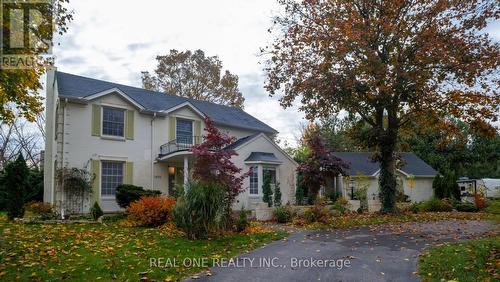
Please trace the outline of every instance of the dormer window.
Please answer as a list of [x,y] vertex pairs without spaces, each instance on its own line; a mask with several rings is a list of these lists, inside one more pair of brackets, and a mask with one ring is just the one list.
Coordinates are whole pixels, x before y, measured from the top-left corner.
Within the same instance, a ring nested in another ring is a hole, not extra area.
[[120,137],[124,137],[125,115],[125,110],[116,108],[108,107],[103,107],[102,124],[102,133],[103,135]]
[[193,144],[193,121],[191,120],[177,118],[176,121],[176,143],[179,144]]

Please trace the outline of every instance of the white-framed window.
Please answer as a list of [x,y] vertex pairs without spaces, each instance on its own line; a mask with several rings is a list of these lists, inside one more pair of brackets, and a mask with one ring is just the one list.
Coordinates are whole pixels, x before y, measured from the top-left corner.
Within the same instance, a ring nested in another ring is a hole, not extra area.
[[101,196],[108,196],[110,197],[115,196],[116,191],[116,187],[123,184],[124,174],[124,162],[114,161],[101,161]]
[[263,170],[263,177],[268,173],[270,175],[271,179],[271,187],[274,192],[276,185],[276,168],[274,167],[264,167]]
[[193,121],[191,120],[177,118],[176,121],[176,143],[181,144],[193,144]]
[[125,110],[111,107],[102,107],[102,134],[105,135],[111,136],[124,137],[125,117]]
[[250,182],[249,193],[252,195],[258,195],[259,188],[258,187],[258,166],[252,166],[250,169]]

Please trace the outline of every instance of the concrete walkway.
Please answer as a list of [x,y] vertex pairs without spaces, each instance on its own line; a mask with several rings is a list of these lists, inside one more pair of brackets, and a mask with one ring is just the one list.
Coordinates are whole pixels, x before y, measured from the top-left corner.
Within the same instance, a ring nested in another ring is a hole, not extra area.
[[416,270],[419,253],[426,247],[446,242],[475,238],[481,235],[497,232],[494,224],[484,221],[451,220],[428,223],[410,223],[335,230],[331,231],[301,231],[290,235],[287,239],[271,243],[261,248],[240,256],[233,261],[221,261],[218,267],[212,268],[209,273],[202,273],[186,281],[236,281],[240,282],[249,281],[418,281]]

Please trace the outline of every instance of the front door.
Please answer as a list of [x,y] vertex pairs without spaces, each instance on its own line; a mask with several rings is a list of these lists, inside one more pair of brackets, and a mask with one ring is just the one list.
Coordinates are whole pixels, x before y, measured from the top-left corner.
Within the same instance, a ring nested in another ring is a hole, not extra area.
[[184,175],[183,173],[184,169],[180,167],[175,167],[175,171],[173,174],[169,174],[168,177],[168,187],[169,195],[174,197],[178,197],[179,193],[178,189],[182,189],[182,188],[184,184]]
[[169,172],[168,177],[168,195],[172,197],[176,197],[177,196],[175,190],[175,174],[170,174]]

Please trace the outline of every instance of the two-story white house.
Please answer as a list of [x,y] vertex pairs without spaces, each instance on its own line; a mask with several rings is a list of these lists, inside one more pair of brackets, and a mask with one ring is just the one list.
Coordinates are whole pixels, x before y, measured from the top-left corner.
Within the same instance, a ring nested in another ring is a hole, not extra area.
[[[120,210],[115,200],[115,189],[119,184],[126,183],[160,191],[166,195],[173,195],[175,187],[180,187],[188,180],[194,160],[189,148],[194,144],[201,142],[204,129],[204,116],[211,117],[218,129],[238,139],[231,147],[239,154],[231,160],[245,172],[252,170],[251,176],[246,178],[244,184],[245,191],[238,198],[234,208],[252,209],[262,202],[262,185],[264,172],[269,171],[274,183],[280,182],[283,203],[293,202],[295,191],[295,173],[297,164],[273,142],[276,130],[240,109],[147,90],[65,73],[52,69],[47,75],[46,120],[46,137],[44,167],[44,201],[55,204],[67,213],[88,211],[90,205],[97,201],[106,213]],[[94,178],[91,192],[82,203],[75,202],[74,196],[56,176],[61,168],[78,168],[87,170]]]

